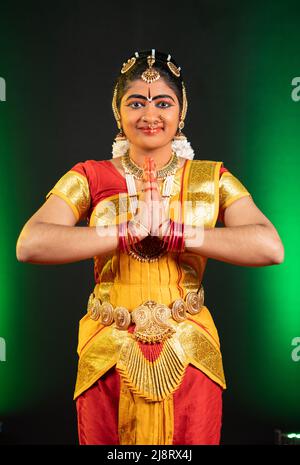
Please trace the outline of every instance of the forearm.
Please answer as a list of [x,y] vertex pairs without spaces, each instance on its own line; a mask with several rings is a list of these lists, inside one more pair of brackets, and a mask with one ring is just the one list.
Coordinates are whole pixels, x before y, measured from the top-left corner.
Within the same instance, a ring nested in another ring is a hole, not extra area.
[[209,229],[205,229],[200,240],[196,246],[186,247],[186,251],[192,251],[200,255],[236,265],[254,267],[264,266],[279,263],[283,260],[282,256],[282,245],[280,240],[272,230],[266,226],[261,224],[246,225],[230,227],[220,227]]
[[85,227],[60,225],[47,223],[37,223],[26,230],[26,225],[21,233],[17,243],[16,251],[18,260],[24,262],[36,264],[59,264],[70,263],[92,258],[92,257],[106,253],[117,248],[118,244],[118,230],[114,225],[107,228]]

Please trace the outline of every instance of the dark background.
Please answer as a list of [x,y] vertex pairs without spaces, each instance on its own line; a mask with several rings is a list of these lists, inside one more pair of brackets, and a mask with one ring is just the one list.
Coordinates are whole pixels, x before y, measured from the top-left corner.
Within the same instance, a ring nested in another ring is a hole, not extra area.
[[[76,352],[78,320],[85,314],[87,299],[93,287],[93,265],[92,260],[60,266],[41,266],[16,262],[15,252],[16,240],[25,222],[45,202],[45,196],[63,174],[78,161],[111,158],[111,146],[117,131],[111,108],[113,82],[123,63],[138,50],[155,48],[171,54],[182,68],[189,103],[185,132],[199,159],[221,160],[247,187],[259,207],[274,224],[291,254],[283,264],[268,269],[239,267],[209,259],[204,279],[206,303],[214,318],[220,334],[228,390],[224,392],[222,444],[273,444],[275,427],[289,432],[300,429],[298,393],[300,381],[298,364],[290,360],[291,338],[300,335],[296,258],[299,248],[295,250],[296,237],[290,235],[292,226],[284,217],[300,218],[295,209],[298,203],[291,186],[297,186],[296,173],[299,166],[299,139],[295,130],[291,129],[294,138],[276,128],[273,117],[275,110],[279,121],[298,129],[300,105],[290,100],[291,79],[300,74],[299,51],[300,27],[298,2],[287,1],[269,2],[209,1],[159,2],[116,1],[108,3],[81,0],[54,2],[0,2],[0,76],[5,78],[7,86],[7,102],[0,102],[1,210],[1,299],[0,334],[7,342],[7,361],[0,363],[0,442],[16,444],[77,444],[75,404],[72,399],[76,376],[77,360]],[[291,283],[290,293],[284,291],[287,282]],[[289,322],[283,329],[282,318]]]

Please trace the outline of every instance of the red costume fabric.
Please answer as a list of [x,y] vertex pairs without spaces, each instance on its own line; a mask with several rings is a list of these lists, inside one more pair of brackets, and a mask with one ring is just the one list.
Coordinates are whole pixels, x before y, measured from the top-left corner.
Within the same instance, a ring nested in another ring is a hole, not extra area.
[[[201,371],[189,364],[186,370],[183,381],[173,395],[174,405],[174,426],[173,445],[183,444],[198,445],[219,445],[222,419],[222,388],[208,377]],[[118,411],[120,388],[120,376],[114,366],[92,386],[77,398],[76,403],[78,423],[79,441],[81,445],[118,445]]]

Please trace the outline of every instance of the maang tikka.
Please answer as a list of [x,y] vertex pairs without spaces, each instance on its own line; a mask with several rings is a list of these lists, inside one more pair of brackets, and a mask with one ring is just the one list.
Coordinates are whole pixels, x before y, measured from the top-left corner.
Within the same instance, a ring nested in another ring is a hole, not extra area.
[[[172,142],[172,149],[176,154],[178,156],[189,159],[194,159],[194,151],[186,137],[182,132],[187,111],[188,106],[185,87],[182,80],[182,109],[177,132]],[[116,84],[113,95],[112,103],[112,107],[119,131],[115,138],[114,142],[112,145],[112,152],[113,158],[119,157],[125,155],[128,151],[130,144],[122,129],[121,120],[117,105],[117,100],[118,84]],[[154,82],[161,77],[158,71],[152,68],[156,60],[155,55],[155,49],[152,49],[152,53],[147,58],[148,68],[142,73],[141,77],[145,82],[150,83]],[[135,57],[132,57],[125,62],[122,67],[121,74],[125,74],[130,69],[134,66],[139,56],[138,52],[135,52]],[[171,62],[171,56],[169,53],[166,63],[170,71],[177,77],[179,77],[181,68],[176,66],[175,64]]]

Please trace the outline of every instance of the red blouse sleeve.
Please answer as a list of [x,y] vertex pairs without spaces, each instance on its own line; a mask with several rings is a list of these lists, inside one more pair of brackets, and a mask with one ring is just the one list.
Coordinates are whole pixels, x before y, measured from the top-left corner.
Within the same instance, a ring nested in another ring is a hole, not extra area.
[[220,168],[220,170],[219,179],[221,177],[222,173],[228,171],[228,169],[223,166]]

